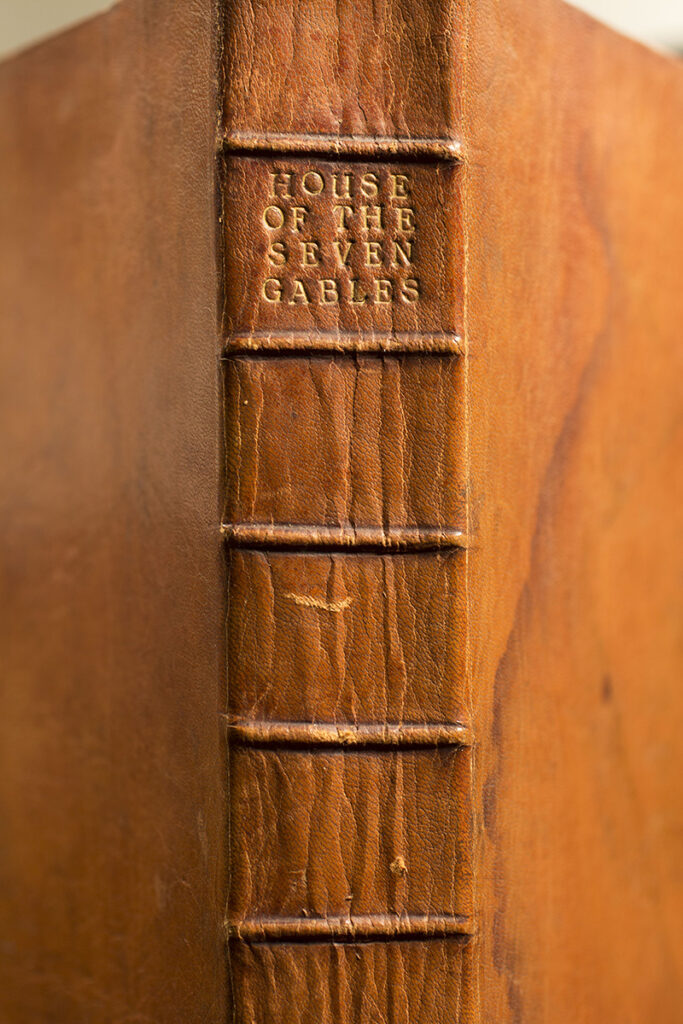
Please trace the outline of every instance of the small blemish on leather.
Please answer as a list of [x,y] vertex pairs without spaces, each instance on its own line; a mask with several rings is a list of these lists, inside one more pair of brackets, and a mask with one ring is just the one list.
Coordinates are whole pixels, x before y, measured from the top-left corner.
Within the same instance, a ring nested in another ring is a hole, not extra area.
[[298,605],[305,607],[313,608],[334,613],[342,612],[352,604],[353,598],[349,597],[336,602],[328,602],[324,600],[310,596],[291,593],[285,593],[285,598],[293,601]]
[[405,876],[407,873],[407,867],[404,858],[399,855],[395,859],[390,865],[390,869],[393,874],[399,876]]

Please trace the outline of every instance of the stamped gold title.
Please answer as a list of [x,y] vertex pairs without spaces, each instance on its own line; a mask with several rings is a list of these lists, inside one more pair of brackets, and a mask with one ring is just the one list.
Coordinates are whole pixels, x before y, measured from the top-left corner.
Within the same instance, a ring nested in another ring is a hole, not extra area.
[[261,229],[265,236],[265,271],[259,299],[269,305],[366,307],[370,306],[411,305],[419,302],[423,288],[415,270],[419,214],[414,200],[412,176],[407,170],[362,167],[354,170],[327,164],[323,167],[273,168],[269,174],[269,190],[261,216]]

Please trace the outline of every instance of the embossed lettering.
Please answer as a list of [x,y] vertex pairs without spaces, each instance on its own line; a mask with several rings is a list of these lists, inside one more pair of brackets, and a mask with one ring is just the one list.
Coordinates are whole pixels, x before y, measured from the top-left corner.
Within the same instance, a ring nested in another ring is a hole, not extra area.
[[292,182],[293,176],[292,172],[271,171],[271,195],[291,198],[293,197],[292,188]]
[[350,302],[355,305],[364,305],[367,300],[367,296],[360,285],[359,281],[351,277],[350,282],[351,287]]
[[382,214],[383,210],[381,205],[377,204],[361,205],[362,222],[365,230],[369,230],[373,228],[381,231],[383,226],[382,219]]
[[339,303],[339,290],[337,282],[332,279],[322,279],[320,281],[321,303],[325,305],[334,305]]
[[408,175],[401,173],[392,173],[390,176],[392,180],[392,198],[404,198],[409,195],[409,191],[408,187],[409,179]]
[[382,260],[382,247],[380,242],[376,241],[368,241],[364,243],[366,251],[366,266],[381,266]]
[[332,195],[336,198],[351,198],[351,186],[352,176],[351,172],[344,172],[340,174],[336,173],[332,175]]
[[[272,168],[269,172],[269,193],[264,199],[261,221],[269,235],[278,232],[265,246],[264,266],[282,274],[281,278],[264,275],[260,300],[271,305],[385,307],[394,303],[415,304],[423,294],[419,276],[404,277],[413,268],[420,207],[413,198],[413,171],[382,167],[336,168],[328,163],[317,166],[293,160],[293,169]],[[300,276],[292,277],[288,267],[300,266]]]
[[262,220],[266,227],[270,229],[278,229],[284,226],[285,220],[285,215],[283,210],[279,206],[273,205],[269,205],[264,211]]
[[372,198],[378,194],[379,188],[378,178],[376,174],[371,172],[362,175],[360,183],[360,189],[362,194],[367,198]]
[[347,240],[344,242],[336,241],[333,243],[336,251],[339,263],[342,267],[348,265],[348,260],[352,247],[355,243],[351,240]]
[[348,228],[348,220],[353,211],[351,207],[339,205],[333,208],[334,215],[336,220],[337,230],[342,232]]
[[287,261],[287,250],[285,244],[281,242],[275,242],[270,245],[268,252],[268,258],[270,263],[274,266],[283,266]]
[[292,218],[292,229],[300,233],[303,227],[308,209],[305,207],[294,206],[291,210]]
[[415,212],[413,208],[409,207],[402,207],[397,210],[398,224],[399,230],[403,232],[409,232],[415,229]]
[[410,266],[412,259],[412,252],[413,242],[406,239],[394,241],[394,253],[393,266]]
[[318,242],[314,241],[306,241],[301,243],[302,252],[301,263],[302,266],[316,266],[321,262],[320,257],[320,246]]
[[[268,205],[264,211],[262,220],[266,227],[272,230],[278,230],[285,226],[287,219],[286,211],[276,205]],[[308,210],[306,207],[293,206],[289,211],[289,221],[291,229],[295,231],[300,232],[303,228]]]
[[310,301],[308,297],[302,281],[297,279],[293,282],[294,286],[292,294],[288,304],[309,304]]
[[265,300],[270,303],[278,303],[282,301],[282,282],[274,278],[269,278],[264,281],[262,289],[262,295]]
[[391,281],[387,279],[377,279],[375,282],[375,298],[377,303],[382,304],[390,303],[392,300],[392,296],[393,290]]
[[312,196],[321,194],[325,187],[325,182],[323,176],[318,171],[310,170],[305,173],[302,180],[302,188],[307,194]]
[[417,279],[406,279],[403,283],[402,287],[401,298],[403,302],[417,302],[419,295],[419,283]]

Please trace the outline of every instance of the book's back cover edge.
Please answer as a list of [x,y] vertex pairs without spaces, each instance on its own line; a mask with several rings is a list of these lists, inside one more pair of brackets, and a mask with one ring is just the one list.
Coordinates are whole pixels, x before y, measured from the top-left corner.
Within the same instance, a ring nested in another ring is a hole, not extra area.
[[216,101],[216,15],[212,4],[127,2],[0,65],[3,243],[0,266],[3,323],[1,505],[3,676],[0,798],[6,843],[0,867],[0,924],[4,946],[0,1014],[7,1021],[155,1019],[183,1023],[224,1017],[223,901],[224,765],[218,714],[223,705],[223,573],[218,532],[220,426],[217,358],[214,164]]
[[557,1022],[571,1013],[586,1024],[616,1018],[679,1020],[681,991],[680,766],[680,509],[681,237],[680,167],[683,160],[683,70],[679,63],[620,36],[565,4],[510,0],[504,5],[470,3],[464,89],[466,288],[469,369],[471,506],[479,521],[469,576],[481,818],[479,857],[482,1019]]

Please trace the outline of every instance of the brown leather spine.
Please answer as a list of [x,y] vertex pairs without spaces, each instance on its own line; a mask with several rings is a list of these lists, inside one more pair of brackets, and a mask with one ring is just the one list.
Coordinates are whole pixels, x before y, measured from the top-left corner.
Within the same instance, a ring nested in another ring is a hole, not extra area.
[[363,1024],[388,1017],[396,1021],[471,1021],[475,1010],[471,948],[474,924],[472,840],[472,733],[467,658],[468,613],[465,583],[469,538],[462,320],[463,286],[458,54],[460,31],[456,6],[393,0],[378,13],[370,2],[297,4],[283,0],[258,7],[241,0],[229,8],[225,30],[227,65],[223,128],[222,195],[227,483],[224,531],[229,552],[228,685],[230,879],[227,922],[235,1019]]
[[122,1024],[126,1022],[273,1024],[680,1024],[683,970],[681,614],[681,479],[683,71],[680,64],[620,38],[555,0],[198,0],[124,0],[108,14],[0,68],[0,269],[2,458],[0,462],[0,817],[0,1019],[3,1024]]

